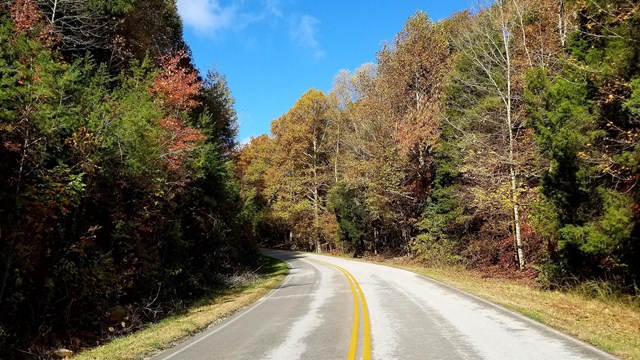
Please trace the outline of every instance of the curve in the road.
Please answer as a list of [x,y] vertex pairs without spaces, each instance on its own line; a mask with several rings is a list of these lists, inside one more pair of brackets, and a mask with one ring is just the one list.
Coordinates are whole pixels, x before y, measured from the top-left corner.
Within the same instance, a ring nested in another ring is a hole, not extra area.
[[290,273],[281,285],[248,309],[154,358],[160,360],[222,359],[235,360],[269,359],[278,360],[312,359],[329,360],[379,359],[384,360],[434,359],[551,360],[605,360],[616,358],[583,342],[474,296],[438,282],[401,269],[352,260],[305,253],[265,250],[266,254],[286,262],[290,268]]
[[362,302],[363,322],[363,335],[362,358],[364,360],[371,360],[371,327],[368,308],[365,296],[360,285],[353,275],[343,268],[339,266],[320,260],[314,259],[313,261],[320,262],[337,269],[344,274],[351,288],[353,297],[354,314],[351,340],[347,360],[355,360],[357,355],[357,351],[359,335],[359,302]]

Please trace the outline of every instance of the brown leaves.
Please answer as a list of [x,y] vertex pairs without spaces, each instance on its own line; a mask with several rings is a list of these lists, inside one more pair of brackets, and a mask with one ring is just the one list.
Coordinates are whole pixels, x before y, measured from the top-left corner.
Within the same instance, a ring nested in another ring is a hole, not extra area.
[[452,61],[448,43],[441,26],[434,23],[423,13],[418,13],[407,22],[403,30],[396,37],[393,47],[384,49],[379,56],[379,78],[376,82],[376,87],[386,101],[382,106],[388,109],[377,108],[376,112],[390,114],[390,119],[396,127],[396,139],[399,151],[406,155],[417,146],[432,145],[438,141],[440,133],[440,122],[443,111],[443,97],[448,75],[451,71]]
[[17,152],[21,151],[22,147],[22,144],[19,143],[14,141],[7,141],[3,144],[5,148],[6,149],[10,152]]

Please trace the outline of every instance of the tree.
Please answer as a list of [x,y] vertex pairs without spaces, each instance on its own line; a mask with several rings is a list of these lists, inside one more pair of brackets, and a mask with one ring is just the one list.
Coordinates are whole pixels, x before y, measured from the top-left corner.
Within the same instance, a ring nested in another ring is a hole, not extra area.
[[[130,333],[145,323],[175,310],[175,305],[224,286],[224,274],[234,273],[257,260],[253,245],[244,237],[245,219],[232,163],[229,134],[235,120],[232,99],[224,81],[202,82],[185,51],[162,52],[162,57],[131,59],[114,68],[101,49],[66,50],[58,37],[58,30],[46,22],[63,17],[42,10],[34,0],[0,2],[0,22],[0,219],[0,333],[0,354],[17,359],[53,346],[83,347],[104,341],[116,334]],[[87,1],[81,5],[126,12],[127,1]],[[144,34],[171,48],[162,34]],[[81,3],[61,0],[50,4],[64,6]],[[149,16],[156,17],[161,9],[149,9]],[[175,13],[163,13],[160,17],[178,18]]]
[[341,70],[334,78],[334,86],[330,94],[336,102],[338,110],[336,116],[333,136],[335,143],[335,150],[333,155],[334,171],[334,179],[335,183],[339,183],[346,174],[343,157],[343,153],[350,151],[357,151],[359,134],[358,131],[358,126],[355,121],[355,104],[363,98],[371,88],[376,71],[376,66],[372,63],[366,63],[357,68],[352,75],[349,70]]
[[236,140],[238,121],[236,112],[234,108],[235,101],[232,96],[225,77],[216,71],[209,71],[204,79],[202,91],[200,93],[198,101],[200,105],[195,110],[193,114],[194,119],[193,122],[197,124],[199,128],[206,129],[210,138],[218,139],[224,153],[230,153],[236,145]]
[[427,193],[433,172],[432,151],[438,140],[446,77],[450,69],[449,47],[439,27],[429,19],[425,13],[418,12],[406,22],[404,28],[395,38],[393,44],[382,49],[378,54],[378,66],[367,65],[360,68],[352,75],[345,71],[338,75],[334,93],[338,96],[342,114],[340,124],[345,128],[340,139],[345,171],[342,179],[336,178],[347,190],[339,192],[345,196],[356,192],[364,192],[365,207],[369,213],[365,247],[376,252],[380,249],[407,249],[412,237],[412,229],[420,205]]
[[271,156],[273,153],[273,140],[266,135],[263,135],[256,138],[252,138],[250,142],[239,150],[236,162],[236,170],[242,186],[241,191],[242,198],[244,202],[244,211],[251,224],[251,229],[248,236],[254,236],[262,241],[262,243],[268,244],[274,240],[279,241],[284,237],[286,243],[288,232],[283,235],[279,232],[285,232],[279,228],[285,228],[280,224],[276,224],[275,219],[269,218],[270,209],[266,193],[268,183],[267,174],[271,165]]
[[[529,8],[521,0],[507,0],[497,2],[474,17],[464,16],[458,17],[456,25],[450,36],[460,58],[458,62],[456,76],[450,90],[450,116],[453,128],[459,135],[458,143],[465,155],[464,175],[477,187],[472,197],[474,204],[485,205],[478,208],[481,217],[489,217],[491,213],[499,214],[505,204],[509,208],[514,248],[519,270],[525,269],[525,244],[522,233],[523,221],[522,210],[528,208],[526,199],[536,196],[530,189],[534,183],[538,164],[531,129],[527,127],[526,118],[522,113],[522,86],[527,69],[548,63],[548,54],[554,54],[547,38],[532,36],[534,26],[525,25],[523,9],[531,12],[527,16],[543,15],[545,7],[535,6]],[[543,25],[542,19],[538,24]]]
[[[289,112],[273,123],[272,130],[274,137],[274,153],[271,159],[272,167],[267,177],[270,181],[266,195],[274,200],[273,210],[281,214],[283,219],[304,239],[309,239],[314,249],[320,253],[322,242],[328,242],[331,236],[323,232],[322,224],[326,216],[326,194],[331,184],[331,167],[329,161],[329,153],[332,149],[330,145],[329,136],[333,118],[333,105],[327,96],[316,90],[310,90],[300,98]],[[311,222],[306,220],[306,216],[311,217]]]
[[442,112],[444,91],[451,68],[451,60],[448,43],[441,29],[429,19],[426,13],[418,12],[406,22],[403,30],[397,34],[393,46],[383,49],[378,56],[379,65],[378,73],[387,86],[389,99],[393,100],[392,110],[395,117],[396,134],[399,150],[406,154],[415,150],[418,161],[425,163],[429,147],[438,141]]
[[[368,228],[371,222],[368,218],[369,212],[366,207],[365,200],[362,193],[358,193],[354,190],[345,188],[344,186],[338,185],[332,188],[328,196],[328,202],[329,210],[335,214],[340,231],[340,245],[346,244],[348,250],[353,251],[355,256],[361,256],[365,250],[365,236],[368,232]],[[344,246],[341,246],[342,250],[345,250]]]
[[638,52],[638,5],[632,2],[620,1],[591,1],[578,3],[577,30],[568,35],[565,44],[569,56],[562,71],[557,75],[540,68],[528,75],[527,100],[531,117],[536,121],[536,139],[544,156],[551,162],[544,174],[542,186],[546,211],[539,211],[538,225],[553,244],[557,242],[557,253],[544,266],[544,276],[554,282],[563,283],[570,277],[609,279],[625,291],[629,291],[640,273],[632,257],[638,254],[637,212],[638,194],[636,188],[638,169],[638,140],[636,102],[636,85],[639,72],[636,60]]

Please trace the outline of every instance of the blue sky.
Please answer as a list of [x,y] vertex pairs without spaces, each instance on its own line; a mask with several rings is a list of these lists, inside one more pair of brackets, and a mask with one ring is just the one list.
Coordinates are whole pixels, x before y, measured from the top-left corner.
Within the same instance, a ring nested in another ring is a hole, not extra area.
[[226,76],[234,98],[240,122],[238,141],[245,143],[250,137],[269,133],[271,121],[289,110],[302,94],[311,88],[329,91],[332,87],[333,77],[342,69],[353,70],[363,63],[375,62],[375,54],[401,30],[406,20],[418,10],[426,11],[433,20],[441,19],[456,11],[470,7],[471,0],[242,0],[178,0],[178,9],[183,20],[185,38],[192,50],[196,65],[202,72],[213,68]]

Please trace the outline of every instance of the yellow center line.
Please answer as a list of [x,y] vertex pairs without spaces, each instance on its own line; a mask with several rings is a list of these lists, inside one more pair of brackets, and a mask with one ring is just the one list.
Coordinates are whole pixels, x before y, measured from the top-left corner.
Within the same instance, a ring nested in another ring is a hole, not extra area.
[[354,284],[351,278],[342,269],[338,268],[338,270],[342,271],[349,283],[352,293],[353,297],[354,309],[354,316],[352,328],[352,333],[347,360],[355,360],[356,358],[358,338],[359,326],[359,309],[358,298]]
[[363,360],[370,360],[372,352],[371,347],[371,328],[367,303],[363,291],[359,284],[355,279],[352,274],[347,272],[352,278],[356,285],[356,286],[360,293],[360,298],[362,303],[363,313],[364,330],[363,345]]
[[359,328],[359,298],[362,303],[364,329],[362,359],[365,360],[371,360],[372,353],[371,342],[371,330],[369,313],[365,297],[361,287],[353,275],[342,267],[321,260],[313,259],[314,260],[333,267],[340,271],[348,280],[354,300],[354,319],[352,329],[352,335],[347,360],[355,360],[357,355],[357,347]]

